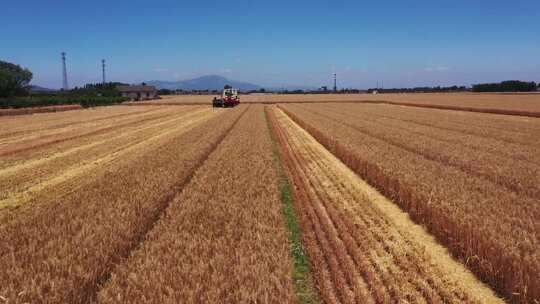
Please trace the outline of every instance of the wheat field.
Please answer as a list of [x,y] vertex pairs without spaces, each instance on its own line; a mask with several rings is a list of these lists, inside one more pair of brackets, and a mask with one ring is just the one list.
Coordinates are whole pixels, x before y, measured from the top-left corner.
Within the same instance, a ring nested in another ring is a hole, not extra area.
[[[370,94],[258,94],[242,95],[241,100],[245,103],[260,103],[264,104],[285,103],[387,103],[408,106],[441,108],[445,109],[502,114],[508,114],[540,117],[540,93],[417,93],[387,93],[374,95]],[[141,102],[148,105],[167,104],[173,105],[178,104],[210,104],[214,95],[163,95],[161,100]]]
[[[241,105],[231,109],[215,109],[210,106],[211,96],[174,96],[155,101],[52,113],[0,117],[0,283],[0,303],[426,303],[538,303],[540,299],[540,141],[540,119],[522,113],[540,112],[539,95],[465,94],[415,94],[335,95],[243,95]],[[402,103],[458,107],[440,109]]]

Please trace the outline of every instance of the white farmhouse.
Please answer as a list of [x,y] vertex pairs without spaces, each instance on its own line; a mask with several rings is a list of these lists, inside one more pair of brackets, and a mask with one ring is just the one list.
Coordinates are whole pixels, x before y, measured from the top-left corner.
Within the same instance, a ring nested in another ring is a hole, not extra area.
[[142,85],[129,85],[127,86],[118,86],[117,88],[121,94],[122,97],[127,97],[133,100],[144,100],[153,99],[157,97],[157,91],[154,86]]

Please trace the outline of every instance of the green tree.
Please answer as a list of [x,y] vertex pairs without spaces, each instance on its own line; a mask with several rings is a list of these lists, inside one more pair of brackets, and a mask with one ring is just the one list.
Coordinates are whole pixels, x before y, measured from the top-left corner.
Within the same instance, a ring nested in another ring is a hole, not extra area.
[[21,96],[27,95],[29,90],[29,84],[32,79],[33,75],[31,71],[27,69],[24,69],[18,65],[3,61],[0,61],[0,97],[4,97]]
[[494,83],[478,84],[473,86],[473,91],[478,92],[527,92],[536,90],[536,84],[533,82],[526,82],[514,80],[509,81],[504,81],[500,83]]

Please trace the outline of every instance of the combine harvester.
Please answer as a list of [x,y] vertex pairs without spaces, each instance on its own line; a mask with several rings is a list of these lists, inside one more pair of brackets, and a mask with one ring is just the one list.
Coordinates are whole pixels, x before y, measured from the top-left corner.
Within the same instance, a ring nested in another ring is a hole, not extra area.
[[239,96],[238,94],[238,90],[231,87],[227,85],[223,90],[221,98],[214,97],[213,102],[213,107],[233,107],[239,104],[240,102]]

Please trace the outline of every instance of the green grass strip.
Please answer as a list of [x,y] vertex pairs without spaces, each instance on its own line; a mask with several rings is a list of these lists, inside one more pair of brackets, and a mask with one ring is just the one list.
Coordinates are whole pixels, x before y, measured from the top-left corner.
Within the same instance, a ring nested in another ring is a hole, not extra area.
[[321,303],[318,293],[314,286],[309,259],[302,245],[302,234],[300,226],[297,219],[294,207],[293,190],[284,171],[277,145],[279,145],[272,130],[267,107],[265,107],[265,116],[273,144],[273,153],[278,169],[280,177],[279,188],[280,186],[281,199],[283,206],[283,212],[286,222],[291,251],[291,255],[294,264],[292,277],[295,290],[296,298],[298,303],[307,304],[312,304]]

